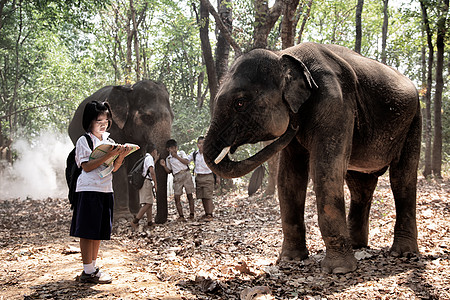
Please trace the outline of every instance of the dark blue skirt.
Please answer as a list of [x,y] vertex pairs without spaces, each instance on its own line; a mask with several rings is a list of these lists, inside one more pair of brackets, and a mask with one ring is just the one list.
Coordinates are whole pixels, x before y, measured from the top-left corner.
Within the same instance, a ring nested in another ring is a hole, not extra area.
[[76,200],[74,204],[73,214],[70,231],[70,236],[78,237],[87,239],[98,240],[109,240],[111,235],[113,215],[113,210],[114,200],[113,193],[91,192],[77,192],[75,196]]

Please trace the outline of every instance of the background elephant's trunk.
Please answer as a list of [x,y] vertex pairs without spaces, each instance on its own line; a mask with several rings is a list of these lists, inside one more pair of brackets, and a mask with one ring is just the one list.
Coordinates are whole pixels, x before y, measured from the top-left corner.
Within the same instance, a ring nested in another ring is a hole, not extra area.
[[231,161],[228,156],[225,156],[222,161],[217,164],[214,161],[225,146],[220,145],[217,141],[217,137],[210,131],[205,138],[205,148],[204,155],[205,161],[212,171],[223,178],[233,178],[240,177],[250,172],[288,145],[295,136],[299,128],[294,128],[290,125],[284,134],[271,144],[267,146],[256,154],[248,159],[238,162]]

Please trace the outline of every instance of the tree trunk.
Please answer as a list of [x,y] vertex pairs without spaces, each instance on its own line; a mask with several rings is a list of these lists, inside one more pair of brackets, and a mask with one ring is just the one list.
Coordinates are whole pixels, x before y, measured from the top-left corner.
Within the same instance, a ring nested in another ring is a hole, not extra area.
[[[216,23],[216,31],[218,31],[217,43],[216,50],[216,70],[217,74],[218,82],[220,82],[222,78],[226,73],[228,69],[228,65],[230,49],[230,44],[227,40],[222,29],[221,31]],[[232,0],[218,0],[217,2],[218,12],[219,16],[226,28],[231,34],[232,30]]]
[[129,12],[127,17],[127,23],[125,27],[127,35],[127,48],[126,57],[125,76],[125,84],[131,84],[132,56],[132,50],[133,32],[131,28],[131,12]]
[[422,13],[422,17],[425,31],[427,39],[428,51],[427,81],[426,88],[425,99],[426,103],[425,112],[425,121],[426,125],[425,132],[425,165],[423,173],[423,176],[426,177],[430,176],[432,171],[431,164],[431,134],[432,130],[431,125],[431,100],[432,78],[432,69],[434,57],[434,50],[432,42],[432,34],[430,28],[428,16],[426,6],[422,0],[420,2]]
[[140,58],[139,41],[137,31],[138,33],[138,27],[136,19],[136,9],[135,11],[133,0],[130,0],[130,9],[132,25],[132,39],[134,40],[135,60],[136,60],[135,67],[136,77],[136,81],[140,81]]
[[444,84],[443,77],[444,56],[445,46],[446,22],[449,3],[449,0],[444,0],[442,4],[444,5],[442,13],[438,21],[437,36],[436,43],[437,51],[436,74],[436,81],[434,103],[434,137],[432,155],[432,169],[433,175],[437,178],[442,178],[441,174],[442,154],[442,96]]
[[382,63],[386,64],[387,59],[386,50],[386,46],[388,30],[388,1],[390,0],[383,0],[383,13],[384,15],[382,29],[382,42],[381,61]]
[[254,41],[253,48],[267,48],[267,42],[268,36],[271,30],[278,19],[282,12],[283,6],[283,0],[276,0],[276,1],[272,8],[269,9],[268,2],[267,0],[254,0],[255,12],[255,18],[254,37]]
[[286,3],[283,9],[283,17],[281,25],[282,28],[281,31],[282,49],[285,49],[289,47],[294,46],[295,32],[295,28],[294,24],[295,14],[297,7],[299,3],[299,0],[290,0],[285,2]]
[[314,0],[309,0],[308,4],[306,5],[308,6],[307,9],[306,14],[304,14],[304,17],[301,26],[299,30],[297,42],[297,44],[300,44],[301,42],[303,32],[306,25],[306,23],[310,15],[312,5],[313,1]]
[[362,15],[364,0],[358,0],[356,10],[355,24],[356,28],[355,48],[356,53],[361,53],[362,35]]
[[[218,82],[216,70],[211,48],[209,37],[209,11],[207,6],[201,0],[200,5],[200,12],[197,16],[197,21],[200,26],[200,36],[202,52],[207,72],[209,88],[210,92],[210,112],[211,118],[213,114],[214,100],[218,90]],[[195,6],[193,10],[197,12]]]

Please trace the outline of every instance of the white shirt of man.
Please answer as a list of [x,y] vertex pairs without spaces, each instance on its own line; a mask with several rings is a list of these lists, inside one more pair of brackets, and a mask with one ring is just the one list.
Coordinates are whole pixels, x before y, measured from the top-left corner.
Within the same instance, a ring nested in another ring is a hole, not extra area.
[[144,161],[143,168],[142,176],[148,179],[152,180],[151,175],[149,171],[150,166],[151,167],[155,168],[154,161],[153,157],[148,153],[146,153]]
[[[189,161],[194,161],[195,166],[194,171],[197,174],[211,174],[212,172],[205,162],[203,154],[198,151],[193,151],[189,156]],[[195,156],[195,161],[194,158],[194,153],[197,152]]]
[[[180,172],[188,169],[188,167],[176,158],[172,157],[172,156],[170,153],[169,155],[166,159],[166,165],[168,169],[172,171],[173,175],[174,175]],[[184,151],[181,150],[177,152],[177,153],[179,157],[189,160],[189,158]]]

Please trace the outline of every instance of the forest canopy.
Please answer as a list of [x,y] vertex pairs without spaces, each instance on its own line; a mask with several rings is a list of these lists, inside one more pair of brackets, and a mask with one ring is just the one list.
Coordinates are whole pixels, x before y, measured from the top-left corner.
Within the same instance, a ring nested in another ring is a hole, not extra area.
[[[175,118],[172,131],[174,138],[188,150],[193,149],[197,137],[206,133],[210,116],[210,100],[223,73],[236,56],[253,48],[260,47],[277,50],[306,41],[336,44],[359,50],[362,55],[378,60],[398,69],[413,81],[420,93],[424,113],[423,164],[432,159],[432,147],[441,149],[441,163],[450,161],[450,138],[449,91],[445,83],[439,93],[440,82],[447,82],[450,70],[448,32],[448,0],[358,1],[331,0],[269,1],[263,0],[243,1],[221,0],[213,3],[207,0],[197,0],[190,2],[175,0],[131,0],[127,1],[57,0],[2,0],[0,4],[0,150],[6,149],[17,137],[26,137],[31,140],[43,130],[54,130],[65,134],[75,109],[82,100],[103,86],[131,84],[142,79],[151,79],[164,83],[169,91]],[[212,57],[217,72],[212,76],[207,67]],[[204,52],[208,44],[211,51],[210,57]]]

